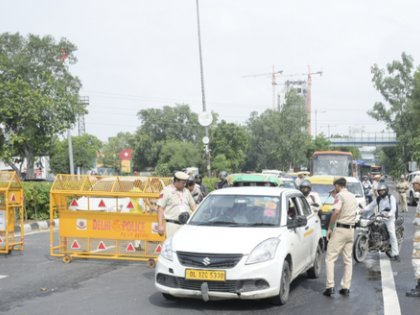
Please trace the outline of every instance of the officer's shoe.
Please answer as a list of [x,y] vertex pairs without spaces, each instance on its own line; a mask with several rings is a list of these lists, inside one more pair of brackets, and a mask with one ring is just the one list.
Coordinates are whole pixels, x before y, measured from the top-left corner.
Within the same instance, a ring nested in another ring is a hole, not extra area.
[[399,255],[395,255],[394,258],[395,261],[400,262],[401,262],[401,257],[400,259]]
[[328,296],[330,296],[335,293],[335,288],[327,288],[323,293],[323,295]]
[[350,290],[348,289],[342,289],[338,292],[342,295],[349,296],[350,292]]
[[420,289],[416,289],[418,288],[414,289],[410,291],[406,292],[406,296],[409,297],[420,297]]

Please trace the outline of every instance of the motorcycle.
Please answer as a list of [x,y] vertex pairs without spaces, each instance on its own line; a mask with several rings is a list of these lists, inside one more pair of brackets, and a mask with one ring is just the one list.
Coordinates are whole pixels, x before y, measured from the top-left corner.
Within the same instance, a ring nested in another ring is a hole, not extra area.
[[[375,215],[374,211],[365,211],[356,222],[356,227],[359,227],[359,232],[353,246],[353,257],[356,262],[363,262],[367,256],[368,253],[385,252],[389,258],[393,258],[389,234],[385,222],[383,221],[384,215],[382,214]],[[400,251],[404,238],[404,229],[403,225],[404,221],[404,217],[398,217],[395,222],[395,230],[399,249]],[[363,208],[360,204],[359,208]],[[386,209],[383,211],[390,211]]]

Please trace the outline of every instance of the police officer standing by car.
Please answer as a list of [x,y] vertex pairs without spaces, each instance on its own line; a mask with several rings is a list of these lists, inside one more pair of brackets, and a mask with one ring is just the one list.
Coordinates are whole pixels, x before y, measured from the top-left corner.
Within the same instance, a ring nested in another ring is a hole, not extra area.
[[[406,293],[406,296],[411,297],[420,297],[420,202],[419,202],[416,209],[416,215],[414,219],[413,223],[416,229],[415,230],[413,242],[413,246],[412,263],[414,271],[414,275],[417,282],[416,288]],[[415,176],[412,182],[413,189],[417,192],[420,192],[420,176]]]
[[400,204],[401,206],[401,212],[407,212],[408,214],[408,209],[406,192],[409,188],[409,183],[405,180],[405,176],[403,175],[401,175],[401,182],[397,184],[396,188],[399,195]]
[[[173,184],[168,186],[163,189],[160,195],[159,200],[157,203],[158,213],[158,234],[162,237],[165,233],[165,227],[166,229],[166,237],[168,238],[181,228],[184,222],[179,222],[180,215],[186,213],[189,215],[190,208],[193,212],[197,207],[189,190],[185,188],[187,180],[190,179],[188,175],[182,172],[176,172],[174,175],[174,180]],[[164,228],[163,221],[164,219],[166,223]]]
[[[326,285],[326,289],[322,294],[329,296],[335,293],[334,270],[335,262],[341,252],[344,264],[344,273],[341,283],[342,289],[338,292],[343,295],[349,295],[352,276],[352,250],[354,238],[354,230],[357,202],[356,197],[346,189],[347,184],[346,179],[342,177],[334,177],[334,189],[330,191],[331,196],[336,199],[333,206],[333,212],[327,234],[327,239],[329,242],[326,255],[326,274],[327,278]],[[333,233],[332,230],[335,223],[337,225]]]

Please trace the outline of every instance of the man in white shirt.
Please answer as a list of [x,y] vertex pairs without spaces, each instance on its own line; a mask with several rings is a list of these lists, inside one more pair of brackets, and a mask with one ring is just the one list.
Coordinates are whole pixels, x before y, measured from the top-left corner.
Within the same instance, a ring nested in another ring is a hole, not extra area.
[[[391,247],[393,256],[395,261],[401,262],[399,255],[398,244],[395,231],[396,207],[396,200],[389,192],[388,186],[384,183],[378,183],[377,190],[379,197],[373,200],[364,210],[373,210],[377,206],[379,206],[379,213],[384,215],[384,221],[386,225],[390,238]],[[362,209],[361,213],[365,212]],[[387,211],[383,210],[387,209]]]
[[[314,212],[318,212],[321,208],[322,204],[318,193],[314,192],[312,192],[312,185],[310,181],[305,179],[301,183],[299,187],[300,190],[303,194]],[[316,207],[311,205],[316,202],[319,205]]]

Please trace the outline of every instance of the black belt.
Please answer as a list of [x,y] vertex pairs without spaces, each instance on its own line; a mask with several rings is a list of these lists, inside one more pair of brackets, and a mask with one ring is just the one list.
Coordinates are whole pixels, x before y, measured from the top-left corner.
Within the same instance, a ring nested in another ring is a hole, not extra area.
[[350,225],[338,223],[337,222],[336,227],[347,228],[345,229],[350,229],[354,228],[354,225]]
[[177,224],[177,225],[181,225],[180,222],[172,220],[164,220],[168,223]]

